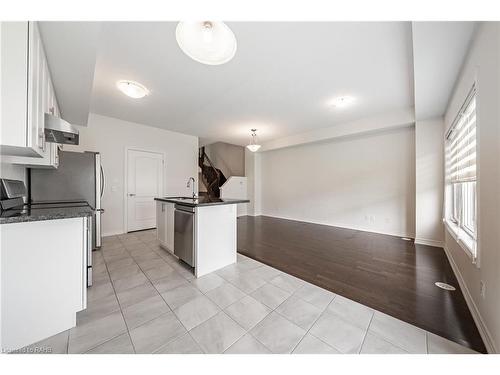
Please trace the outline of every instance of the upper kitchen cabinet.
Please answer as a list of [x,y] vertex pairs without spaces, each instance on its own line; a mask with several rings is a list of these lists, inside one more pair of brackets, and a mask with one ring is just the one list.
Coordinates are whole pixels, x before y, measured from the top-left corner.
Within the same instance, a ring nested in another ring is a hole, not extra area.
[[54,143],[46,143],[44,132],[44,113],[50,113],[60,117],[59,108],[53,87],[44,48],[36,22],[1,22],[1,115],[0,152],[3,156],[1,161],[35,167],[58,167],[58,145]]

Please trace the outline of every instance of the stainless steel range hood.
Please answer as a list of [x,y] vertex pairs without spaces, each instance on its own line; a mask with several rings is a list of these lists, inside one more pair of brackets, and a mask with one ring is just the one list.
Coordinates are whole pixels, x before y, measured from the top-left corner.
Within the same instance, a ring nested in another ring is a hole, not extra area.
[[45,113],[45,119],[44,128],[45,138],[46,142],[75,145],[79,145],[79,132],[77,128],[66,121],[48,113]]

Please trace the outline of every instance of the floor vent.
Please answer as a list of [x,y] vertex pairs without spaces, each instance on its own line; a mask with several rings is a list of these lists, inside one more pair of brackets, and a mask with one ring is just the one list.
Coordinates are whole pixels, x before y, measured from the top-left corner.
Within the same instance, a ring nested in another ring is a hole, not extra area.
[[435,285],[440,288],[446,290],[451,291],[455,291],[456,289],[455,287],[449,284],[441,282],[436,282]]

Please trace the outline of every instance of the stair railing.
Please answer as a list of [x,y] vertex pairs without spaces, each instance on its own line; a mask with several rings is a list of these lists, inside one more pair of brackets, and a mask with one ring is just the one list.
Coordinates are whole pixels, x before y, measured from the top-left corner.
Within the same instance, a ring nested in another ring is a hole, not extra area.
[[203,166],[207,166],[205,163],[206,160],[208,162],[208,166],[215,172],[216,179],[213,181],[211,183],[205,175],[205,179],[209,182],[209,186],[207,186],[207,190],[209,193],[211,189],[214,193],[216,192],[212,190],[212,186],[216,184],[217,188],[219,188],[220,182],[220,173],[219,171],[214,165],[208,156],[205,151],[205,147],[201,147],[200,149],[199,158],[199,164],[202,169],[202,176],[204,173]]

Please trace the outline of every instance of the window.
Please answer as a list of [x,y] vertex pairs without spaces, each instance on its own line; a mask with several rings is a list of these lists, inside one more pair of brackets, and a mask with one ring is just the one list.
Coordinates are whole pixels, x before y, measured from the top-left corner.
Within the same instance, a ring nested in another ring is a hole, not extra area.
[[474,86],[451,127],[446,134],[445,154],[446,166],[446,193],[445,222],[461,245],[468,251],[472,258],[476,260],[477,225],[476,216],[477,210],[476,175],[476,93]]

